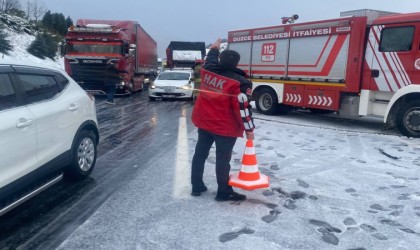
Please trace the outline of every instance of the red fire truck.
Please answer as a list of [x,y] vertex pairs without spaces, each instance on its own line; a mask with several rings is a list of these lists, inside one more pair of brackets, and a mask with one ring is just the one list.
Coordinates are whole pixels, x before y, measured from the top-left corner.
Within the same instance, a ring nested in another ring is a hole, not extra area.
[[107,64],[111,61],[117,61],[117,68],[127,72],[120,75],[121,80],[117,87],[117,94],[130,94],[135,91],[142,90],[145,79],[149,77],[154,77],[157,73],[157,47],[156,43],[144,30],[137,22],[133,21],[109,20],[97,20],[79,19],[74,27],[70,27],[65,38],[66,42],[62,51],[64,56],[65,68],[68,74],[85,90],[94,94],[106,94],[107,90],[105,86]]
[[382,119],[386,128],[398,127],[403,135],[420,138],[420,13],[381,15],[365,15],[366,11],[346,12],[353,16],[334,19],[239,30],[228,32],[229,49],[237,50],[241,56],[239,67],[250,75],[254,84],[253,95],[257,108],[261,113],[271,115],[277,113],[284,114],[295,108],[305,108],[317,113],[334,112],[341,115],[353,117],[374,117]]

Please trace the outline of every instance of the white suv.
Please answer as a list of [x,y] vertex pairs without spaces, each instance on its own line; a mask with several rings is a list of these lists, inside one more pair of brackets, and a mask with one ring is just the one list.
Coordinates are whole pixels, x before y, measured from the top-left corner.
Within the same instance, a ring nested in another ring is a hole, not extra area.
[[97,155],[97,146],[99,138],[94,97],[90,96],[73,80],[62,70],[46,66],[38,66],[34,64],[10,62],[6,64],[3,60],[0,64],[0,216],[31,197],[65,177],[72,179],[82,179],[88,176],[94,167]]

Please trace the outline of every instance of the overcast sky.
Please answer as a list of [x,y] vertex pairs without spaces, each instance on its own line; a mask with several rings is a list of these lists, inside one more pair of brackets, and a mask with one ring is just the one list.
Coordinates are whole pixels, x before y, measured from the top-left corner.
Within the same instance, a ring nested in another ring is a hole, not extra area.
[[420,6],[417,0],[293,0],[289,1],[283,0],[214,0],[210,1],[190,0],[61,0],[42,0],[52,12],[59,12],[71,17],[75,21],[80,18],[94,19],[129,20],[137,21],[157,42],[159,56],[163,57],[165,49],[171,41],[202,41],[208,44],[220,37],[227,38],[227,32],[232,30],[281,24],[281,17],[298,14],[300,18],[297,22],[317,20],[339,17],[341,11],[361,9],[373,9],[403,13],[420,11]]

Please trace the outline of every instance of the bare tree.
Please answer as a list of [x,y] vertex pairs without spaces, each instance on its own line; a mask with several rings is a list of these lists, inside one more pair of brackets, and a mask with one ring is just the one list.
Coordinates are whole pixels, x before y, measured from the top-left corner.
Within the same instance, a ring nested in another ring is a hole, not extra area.
[[2,12],[9,13],[11,10],[16,9],[16,10],[20,9],[20,4],[19,0],[0,0],[0,12]]
[[29,21],[32,15],[32,2],[29,0],[26,3],[26,19]]
[[28,10],[26,10],[28,18],[34,20],[35,22],[36,23],[47,11],[48,10],[44,2],[43,2],[36,0],[28,0],[27,2],[26,9]]

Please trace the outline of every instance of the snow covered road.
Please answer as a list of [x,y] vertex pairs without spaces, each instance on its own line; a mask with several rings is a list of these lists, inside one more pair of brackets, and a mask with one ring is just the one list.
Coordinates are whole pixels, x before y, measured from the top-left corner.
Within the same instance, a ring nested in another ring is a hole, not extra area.
[[[286,117],[259,118],[256,114],[256,138],[254,142],[260,171],[270,177],[271,186],[267,189],[251,191],[240,191],[248,196],[245,202],[215,202],[214,197],[217,188],[214,169],[215,157],[213,148],[207,162],[204,180],[209,190],[200,197],[189,197],[190,190],[184,187],[174,192],[175,182],[181,178],[188,180],[189,162],[180,165],[176,160],[180,153],[176,146],[168,152],[158,152],[149,162],[139,163],[144,167],[132,180],[116,192],[86,221],[61,244],[59,249],[279,249],[416,249],[420,244],[420,147],[418,139],[411,139],[394,135],[371,133],[372,128],[364,128],[364,124],[352,124],[350,133],[347,125],[336,122],[331,123],[336,129],[317,123],[317,119],[303,118],[304,123],[296,125]],[[186,113],[189,132],[179,129],[178,133],[188,137],[188,156],[192,158],[197,135]],[[240,138],[235,147],[232,162],[232,171],[239,171],[246,140]]]

